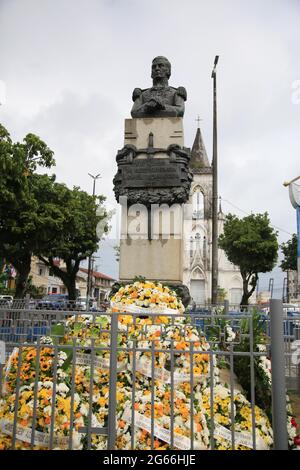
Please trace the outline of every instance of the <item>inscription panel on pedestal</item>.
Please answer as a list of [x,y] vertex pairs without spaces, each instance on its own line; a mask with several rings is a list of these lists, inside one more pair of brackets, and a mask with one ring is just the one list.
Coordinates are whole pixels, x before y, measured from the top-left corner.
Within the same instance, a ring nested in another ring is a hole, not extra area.
[[159,159],[155,160],[150,158],[143,160],[136,160],[132,163],[122,165],[122,183],[123,187],[131,188],[158,187],[164,188],[168,187],[181,186],[181,170],[180,165],[173,163],[166,159]]

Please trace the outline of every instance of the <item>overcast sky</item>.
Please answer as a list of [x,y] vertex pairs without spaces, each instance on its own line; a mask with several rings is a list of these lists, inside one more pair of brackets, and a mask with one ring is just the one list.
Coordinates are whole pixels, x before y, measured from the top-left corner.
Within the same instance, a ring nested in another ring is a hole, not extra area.
[[[200,124],[208,153],[211,159],[212,139],[212,88],[211,71],[215,55],[220,54],[218,72],[219,192],[223,199],[223,212],[233,211],[240,216],[245,215],[230,203],[247,212],[268,212],[273,225],[279,228],[279,241],[286,241],[296,229],[296,214],[290,203],[287,190],[281,183],[300,175],[300,28],[300,0],[291,0],[179,0],[0,0],[0,79],[6,84],[7,100],[0,108],[0,120],[18,141],[29,132],[37,133],[54,151],[57,164],[55,170],[58,180],[91,191],[92,183],[87,173],[101,173],[102,177],[97,186],[98,191],[106,196],[109,205],[115,205],[111,181],[116,171],[115,154],[123,145],[124,119],[130,116],[132,90],[136,87],[146,88],[151,85],[150,70],[153,57],[164,54],[172,63],[171,86],[186,86],[188,96],[184,121],[186,147],[192,146],[197,124],[195,120],[198,114],[202,119]],[[116,276],[116,265],[110,261],[113,242],[108,241],[99,263],[100,270]]]

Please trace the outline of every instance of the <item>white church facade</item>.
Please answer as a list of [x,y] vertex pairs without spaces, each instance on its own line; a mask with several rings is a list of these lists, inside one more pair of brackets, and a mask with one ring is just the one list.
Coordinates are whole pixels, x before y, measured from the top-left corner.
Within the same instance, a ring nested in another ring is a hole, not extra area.
[[[190,213],[185,217],[184,226],[184,250],[183,283],[189,288],[191,297],[195,303],[203,305],[210,303],[211,295],[211,250],[212,212],[212,193],[213,177],[212,168],[209,162],[199,126],[192,149],[192,155],[190,165],[194,178],[191,187],[189,203],[186,210]],[[230,304],[239,304],[242,297],[242,278],[238,268],[229,262],[223,250],[219,249],[218,254],[218,286],[225,291],[225,299],[228,299]],[[220,235],[223,231],[224,222],[225,218],[220,203],[218,217],[218,234]]]

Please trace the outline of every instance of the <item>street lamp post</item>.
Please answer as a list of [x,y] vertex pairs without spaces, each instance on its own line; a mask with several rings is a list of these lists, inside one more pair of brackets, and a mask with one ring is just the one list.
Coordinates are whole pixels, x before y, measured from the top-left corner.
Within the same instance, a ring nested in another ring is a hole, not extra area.
[[213,157],[212,161],[213,171],[213,183],[212,206],[212,266],[211,289],[211,300],[212,304],[217,304],[218,284],[218,173],[217,138],[217,100],[216,67],[218,62],[219,56],[215,56],[213,71],[211,76],[213,80]]
[[299,176],[288,182],[284,182],[283,185],[289,187],[289,195],[292,206],[296,209],[297,219],[297,238],[298,242],[297,249],[297,291],[298,297],[300,294],[300,185],[295,183],[300,179],[300,176]]
[[[91,292],[91,280],[92,260],[92,252],[88,260],[88,270],[87,289],[87,300],[86,304],[87,311],[89,307],[89,303]],[[88,173],[88,174],[93,180],[93,196],[95,196],[96,180],[100,178],[100,174],[95,175],[95,176]]]

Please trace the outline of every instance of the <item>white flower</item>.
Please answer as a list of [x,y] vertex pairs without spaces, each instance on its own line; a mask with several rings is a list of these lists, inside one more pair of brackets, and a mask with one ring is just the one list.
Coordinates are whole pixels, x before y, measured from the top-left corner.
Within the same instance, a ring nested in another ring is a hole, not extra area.
[[88,408],[87,404],[83,403],[82,405],[81,403],[80,409],[80,413],[84,416],[88,416],[89,410],[89,406]]
[[182,426],[184,423],[182,417],[179,415],[177,415],[174,420],[174,423],[178,426]]
[[49,405],[47,406],[43,409],[43,413],[46,415],[51,416],[52,412],[52,407]]
[[73,430],[72,439],[72,447],[74,450],[78,450],[82,448],[81,440],[83,436],[75,430]]
[[230,342],[234,341],[235,337],[236,339],[236,334],[233,330],[232,327],[228,326],[226,326],[226,336],[225,340],[226,342]]
[[53,341],[51,337],[49,336],[42,336],[40,339],[40,344],[46,344],[53,345]]
[[68,376],[68,374],[62,369],[57,369],[57,375],[61,381],[62,380],[63,380],[67,378]]
[[78,403],[77,404],[81,401],[80,398],[79,394],[77,393],[78,392],[74,393],[74,403]]
[[67,359],[67,355],[64,351],[60,351],[58,354],[58,357],[63,360],[66,360]]
[[30,386],[27,385],[21,386],[19,390],[20,394],[24,391],[28,391],[31,389],[29,388],[34,388],[34,381],[31,385],[30,383]]
[[69,392],[69,388],[65,383],[61,383],[57,385],[57,392],[63,394],[67,394]]
[[221,385],[217,385],[214,389],[214,393],[217,395],[219,395],[221,399],[224,399],[228,397],[229,395],[229,390],[223,386]]
[[44,381],[46,382],[43,382],[44,387],[47,388],[53,388],[53,382],[49,381]]

